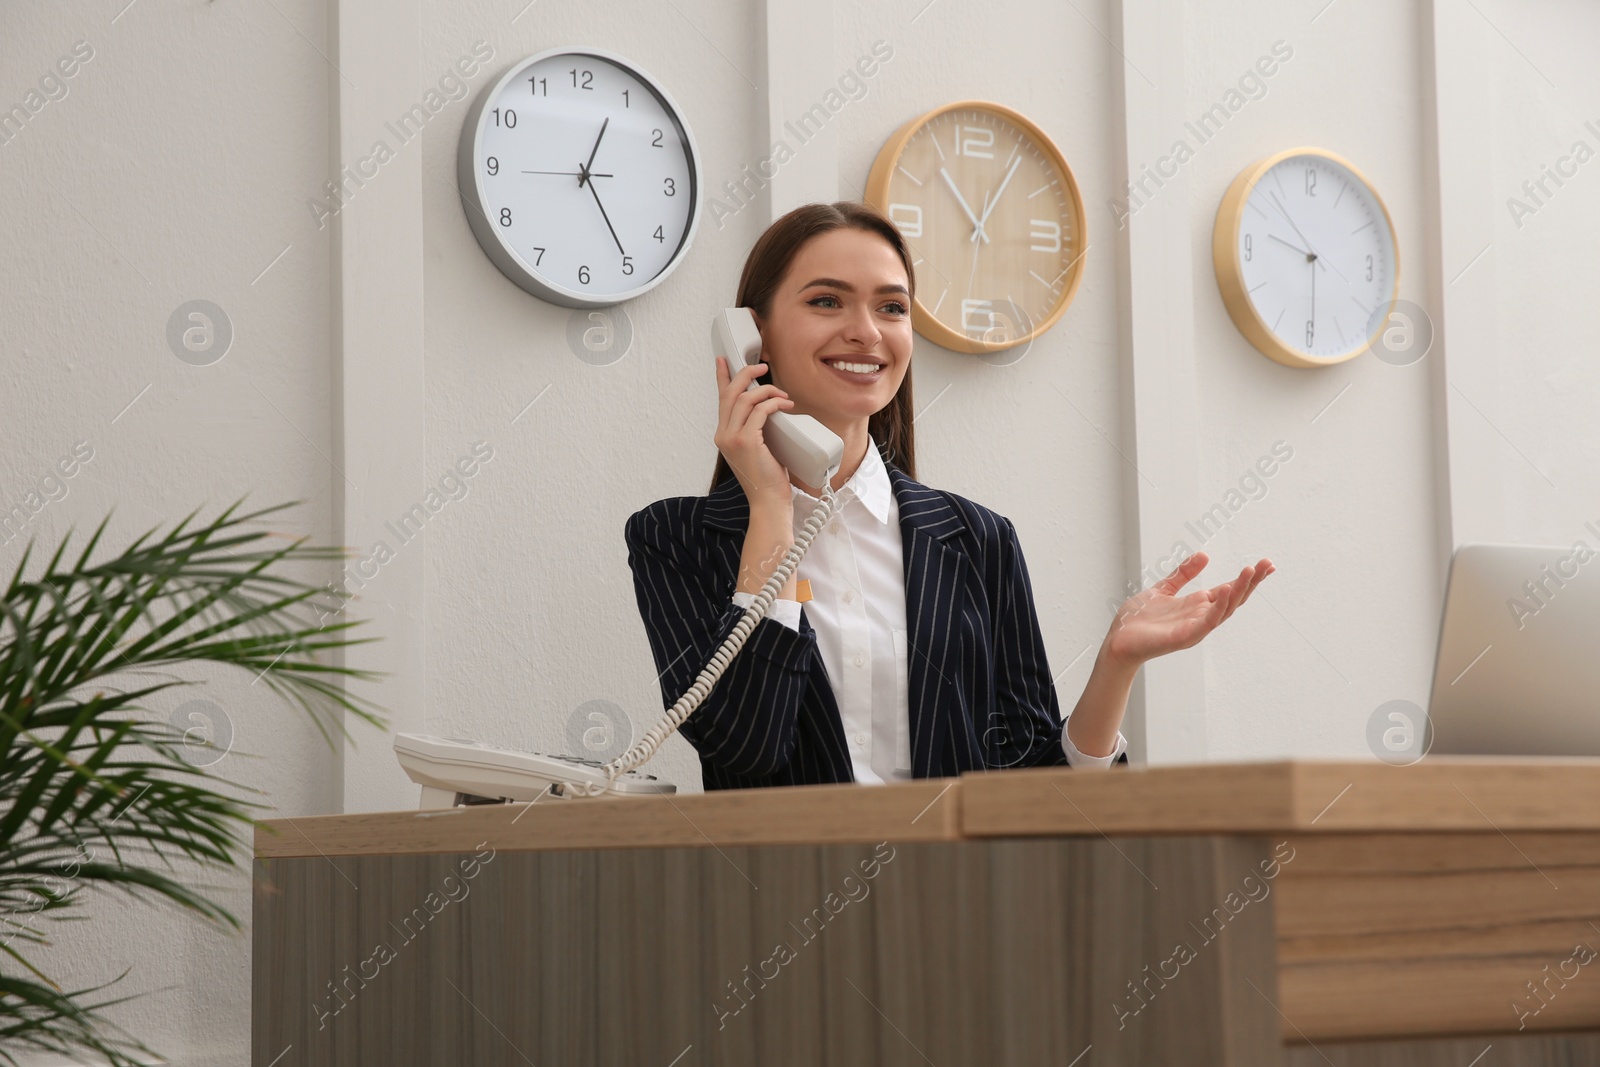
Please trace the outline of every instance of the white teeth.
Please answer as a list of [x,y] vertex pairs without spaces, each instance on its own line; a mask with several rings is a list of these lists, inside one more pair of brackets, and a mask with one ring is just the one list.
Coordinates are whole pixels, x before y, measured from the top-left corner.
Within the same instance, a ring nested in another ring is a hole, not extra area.
[[878,365],[869,363],[852,363],[834,360],[836,361],[827,361],[830,365],[842,370],[856,373],[869,374],[875,373],[881,369]]

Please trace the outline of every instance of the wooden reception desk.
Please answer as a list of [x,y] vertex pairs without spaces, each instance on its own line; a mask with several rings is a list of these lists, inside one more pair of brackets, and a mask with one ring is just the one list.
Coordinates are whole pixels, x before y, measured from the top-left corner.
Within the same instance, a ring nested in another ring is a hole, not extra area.
[[1000,1064],[1109,1065],[1598,1065],[1600,1054],[1600,760],[1431,758],[1416,766],[1303,761],[1138,769],[1009,771],[878,787],[841,786],[274,820],[257,829],[254,913],[253,1062],[257,1067],[396,1065]]

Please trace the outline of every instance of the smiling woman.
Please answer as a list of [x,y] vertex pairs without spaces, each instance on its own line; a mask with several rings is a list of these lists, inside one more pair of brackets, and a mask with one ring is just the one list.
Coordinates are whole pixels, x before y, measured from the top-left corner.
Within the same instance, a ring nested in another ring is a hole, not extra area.
[[969,499],[916,481],[911,390],[913,259],[899,230],[871,206],[840,202],[805,205],[780,218],[755,242],[742,273],[736,303],[751,310],[761,334],[763,362],[735,369],[718,357],[718,461],[707,496],[661,499],[631,516],[624,530],[636,592],[667,708],[672,709],[733,632],[817,508],[824,487],[806,485],[781,466],[763,441],[763,426],[777,412],[811,415],[843,440],[843,460],[830,485],[838,510],[808,545],[799,572],[792,575],[681,729],[699,753],[705,789],[942,777],[977,769],[1054,764],[1101,767],[1126,760],[1120,726],[1134,675],[1143,660],[1196,643],[1229,614],[1272,569],[1268,560],[1214,589],[1177,594],[1207,561],[1198,553],[1119,609],[1069,723],[1062,716],[1015,527],[1008,519]]
[[[815,417],[845,441],[845,461],[833,483],[837,489],[850,479],[869,436],[911,476],[915,477],[911,374],[912,333],[909,310],[916,282],[911,257],[898,230],[873,208],[851,202],[800,207],[772,225],[753,246],[741,275],[736,304],[752,309],[763,337],[763,356],[770,371],[757,378],[763,388],[751,393],[758,430],[770,411],[789,410]],[[735,472],[730,457],[748,477],[746,493],[778,484],[782,502],[788,503],[788,477],[775,463],[768,469],[759,451],[721,445],[711,489]]]

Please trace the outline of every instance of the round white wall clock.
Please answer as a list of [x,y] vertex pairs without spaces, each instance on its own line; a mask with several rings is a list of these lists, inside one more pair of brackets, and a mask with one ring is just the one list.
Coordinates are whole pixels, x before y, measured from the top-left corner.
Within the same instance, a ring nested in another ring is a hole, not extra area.
[[609,306],[642,294],[661,282],[685,257],[697,223],[701,181],[698,151],[680,110],[659,83],[619,56],[593,48],[563,48],[537,53],[518,62],[480,93],[463,127],[456,164],[465,213],[483,251],[507,277],[532,295],[564,306],[586,308]]
[[1383,329],[1398,292],[1399,260],[1394,227],[1383,201],[1361,172],[1340,156],[1321,149],[1301,147],[1284,151],[1259,161],[1239,172],[1220,203],[1213,234],[1213,261],[1223,301],[1235,325],[1258,350],[1279,363],[1298,368],[1329,366],[1362,354]]

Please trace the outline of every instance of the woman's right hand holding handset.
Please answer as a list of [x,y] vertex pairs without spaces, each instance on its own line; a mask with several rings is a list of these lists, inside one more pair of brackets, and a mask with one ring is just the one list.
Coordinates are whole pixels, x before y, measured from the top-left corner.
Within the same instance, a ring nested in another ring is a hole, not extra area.
[[[783,389],[771,384],[748,388],[768,368],[765,362],[747,366],[730,375],[727,359],[718,355],[719,423],[713,442],[728,463],[750,503],[750,521],[742,554],[736,590],[757,593],[793,543],[793,497],[789,473],[767,448],[762,431],[770,414],[791,409],[794,403]],[[793,600],[796,596],[796,578],[792,573],[778,594],[780,598]]]
[[779,463],[764,443],[763,429],[770,414],[792,408],[794,403],[783,390],[771,384],[750,388],[750,384],[768,369],[766,362],[745,366],[730,377],[726,357],[717,356],[717,371],[719,390],[719,422],[714,441],[743,488],[753,509],[779,505],[786,509],[793,508],[789,472]]

